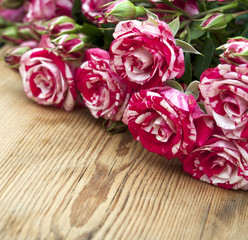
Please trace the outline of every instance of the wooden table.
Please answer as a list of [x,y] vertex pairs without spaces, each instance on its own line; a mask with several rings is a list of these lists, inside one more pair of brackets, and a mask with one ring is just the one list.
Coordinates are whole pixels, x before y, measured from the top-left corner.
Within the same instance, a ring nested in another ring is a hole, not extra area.
[[130,133],[126,132],[111,136],[107,134],[101,126],[103,120],[95,120],[86,109],[77,109],[70,113],[51,107],[43,107],[28,99],[23,92],[21,79],[18,73],[5,67],[2,61],[0,67],[0,179],[0,239],[88,239],[134,239],[176,239],[219,239],[223,240],[232,239],[248,239],[248,194],[243,191],[224,190],[207,184],[194,179],[183,171],[180,162],[176,160],[169,161],[145,150],[140,143],[134,141]]

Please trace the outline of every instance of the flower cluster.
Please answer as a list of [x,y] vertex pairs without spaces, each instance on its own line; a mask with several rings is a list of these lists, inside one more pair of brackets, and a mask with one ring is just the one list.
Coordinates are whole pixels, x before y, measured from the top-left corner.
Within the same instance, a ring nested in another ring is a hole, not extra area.
[[39,104],[52,106],[71,111],[77,105],[88,109],[95,118],[104,118],[110,131],[117,132],[127,126],[135,140],[139,141],[147,150],[163,156],[168,159],[177,158],[182,162],[184,170],[195,178],[224,188],[248,190],[248,24],[247,0],[226,1],[168,0],[150,0],[144,1],[112,0],[0,0],[0,41],[15,44],[5,53],[5,62],[11,67],[19,71],[22,77],[24,90],[27,96]]

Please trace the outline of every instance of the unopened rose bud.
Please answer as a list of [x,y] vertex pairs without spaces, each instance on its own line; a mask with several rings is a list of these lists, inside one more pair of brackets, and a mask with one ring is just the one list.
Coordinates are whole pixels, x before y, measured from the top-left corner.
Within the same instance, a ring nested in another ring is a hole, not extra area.
[[82,51],[82,50],[84,47],[84,43],[83,41],[78,35],[74,34],[65,34],[57,38],[52,41],[54,43],[60,48],[64,50],[69,53],[78,52]]
[[1,3],[3,7],[3,8],[10,9],[15,9],[20,7],[24,4],[24,0],[2,0]]
[[33,39],[38,40],[40,39],[40,35],[36,32],[34,30],[32,26],[33,25],[27,24],[22,24],[18,26],[18,32],[20,36],[21,36],[23,40],[29,40]]
[[51,42],[55,44],[55,51],[65,59],[68,60],[78,60],[82,58],[83,56],[84,41],[82,39],[79,35],[73,34],[65,34],[57,38]]
[[10,26],[4,29],[0,32],[1,39],[4,41],[11,42],[17,44],[19,44],[23,42],[23,41],[20,36],[18,32],[18,28],[15,26]]
[[48,22],[47,27],[48,32],[50,36],[55,37],[62,36],[60,35],[67,34],[76,33],[77,31],[77,27],[76,23],[72,18],[65,16],[59,16],[61,17],[57,17]]
[[31,50],[31,48],[27,46],[17,46],[19,47],[14,47],[8,50],[5,54],[4,59],[5,61],[11,68],[18,69],[20,60],[23,54],[30,50]]
[[248,63],[248,39],[244,38],[232,38],[234,39],[229,39],[226,44],[223,45],[218,48],[224,51],[220,56],[222,62],[230,63],[235,65],[244,64]]
[[39,36],[40,34],[40,36],[48,33],[47,28],[47,24],[41,21],[34,21],[30,23],[29,23],[33,31],[37,33]]
[[[140,16],[142,16],[146,14],[145,10],[142,7],[136,6],[131,2],[127,0],[117,0],[110,5],[106,5],[104,6],[108,6],[105,11],[104,14],[104,18],[106,22],[116,22],[134,19]],[[103,21],[100,22],[104,22],[104,19]]]
[[212,14],[208,14],[203,20],[200,26],[203,30],[214,31],[218,30],[223,29],[226,27],[227,23],[228,23],[234,18],[232,14],[214,13],[210,13]]

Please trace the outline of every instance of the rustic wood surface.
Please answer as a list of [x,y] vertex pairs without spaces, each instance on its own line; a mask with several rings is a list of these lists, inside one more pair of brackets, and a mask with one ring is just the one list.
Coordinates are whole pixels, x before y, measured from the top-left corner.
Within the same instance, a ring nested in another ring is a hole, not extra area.
[[21,79],[18,73],[5,67],[2,61],[0,67],[0,198],[0,239],[21,239],[25,240],[40,239],[132,239],[176,239],[212,239],[248,239],[247,231],[248,227],[248,196],[246,192],[220,189],[194,179],[182,171],[182,165],[176,160],[169,161],[147,151],[138,143],[133,140],[130,133],[126,132],[111,136],[101,128],[102,120],[95,120],[87,110],[78,109],[69,113],[56,108],[40,106],[28,99],[23,92]]

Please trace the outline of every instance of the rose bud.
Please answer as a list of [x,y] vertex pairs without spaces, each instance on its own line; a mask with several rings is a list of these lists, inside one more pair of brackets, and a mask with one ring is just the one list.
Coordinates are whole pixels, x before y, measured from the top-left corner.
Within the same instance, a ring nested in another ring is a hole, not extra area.
[[9,67],[16,69],[18,69],[20,61],[21,58],[24,53],[30,50],[31,50],[31,48],[27,46],[19,46],[11,48],[5,53],[4,59],[6,63],[7,63]]
[[15,26],[10,26],[6,28],[1,31],[0,32],[1,34],[0,35],[2,40],[11,42],[17,44],[19,44],[23,42],[23,41],[18,33],[18,28]]
[[18,26],[18,32],[22,39],[25,40],[29,40],[34,39],[38,41],[40,39],[40,35],[35,31],[33,30],[33,26],[29,24],[22,24]]
[[199,14],[199,7],[197,1],[198,0],[187,0],[184,7],[184,10],[190,14],[192,16]]
[[72,34],[65,34],[53,40],[52,42],[56,44],[59,48],[63,49],[67,52],[69,53],[82,51],[83,47],[84,49],[84,44],[83,40],[78,36],[80,35]]
[[234,17],[233,14],[214,13],[213,13],[209,14],[203,19],[203,20],[200,26],[202,29],[203,30],[214,31],[218,30],[223,29],[226,27],[227,23],[229,23],[233,18]]
[[84,46],[84,43],[80,36],[75,34],[65,34],[53,40],[52,43],[53,43],[57,46],[57,50],[60,55],[62,54],[65,58],[69,58],[71,60],[75,59],[76,60],[82,57],[83,50]]
[[244,38],[235,38],[227,40],[227,43],[219,47],[218,49],[221,49],[225,52],[220,55],[222,63],[223,62],[234,64],[236,65],[248,63],[248,39]]
[[[134,19],[137,17],[145,15],[146,12],[145,12],[144,8],[137,6],[136,6],[131,2],[127,0],[117,0],[110,5],[108,4],[107,4],[103,6],[108,6],[106,9],[104,13],[104,19],[108,22],[116,22]],[[100,22],[100,23],[104,21],[104,20]]]
[[1,3],[4,8],[9,9],[15,9],[20,7],[24,4],[24,0],[3,0]]
[[41,21],[36,21],[29,23],[29,24],[33,31],[34,31],[39,35],[43,35],[48,33],[47,30],[47,24]]
[[50,35],[50,36],[55,37],[62,36],[60,35],[67,34],[75,33],[77,32],[77,28],[76,23],[72,18],[65,16],[60,16],[62,17],[57,17],[48,22],[47,23],[47,29]]

